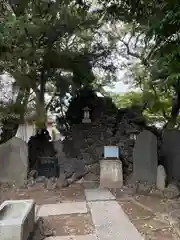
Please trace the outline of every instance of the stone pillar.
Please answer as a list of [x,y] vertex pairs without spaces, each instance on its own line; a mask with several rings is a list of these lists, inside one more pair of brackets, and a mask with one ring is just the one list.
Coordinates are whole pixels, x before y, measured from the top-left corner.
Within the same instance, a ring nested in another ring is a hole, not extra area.
[[111,188],[121,188],[123,185],[123,177],[122,166],[122,162],[119,160],[101,160],[100,163],[100,187]]

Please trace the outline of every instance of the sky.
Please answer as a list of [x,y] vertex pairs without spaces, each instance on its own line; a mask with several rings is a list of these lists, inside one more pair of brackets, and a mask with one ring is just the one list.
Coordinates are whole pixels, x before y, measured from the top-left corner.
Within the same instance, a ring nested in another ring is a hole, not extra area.
[[111,88],[105,88],[108,90],[112,91],[116,93],[124,93],[129,91],[130,87],[129,85],[123,83],[123,82],[120,81],[116,83],[114,87],[114,88],[109,89]]
[[120,70],[122,71],[118,71],[117,76],[118,81],[115,83],[113,88],[105,87],[104,89],[107,91],[111,91],[117,93],[126,93],[126,92],[134,90],[130,84],[125,84],[125,79],[127,82],[127,77],[128,79],[126,72],[127,71]]

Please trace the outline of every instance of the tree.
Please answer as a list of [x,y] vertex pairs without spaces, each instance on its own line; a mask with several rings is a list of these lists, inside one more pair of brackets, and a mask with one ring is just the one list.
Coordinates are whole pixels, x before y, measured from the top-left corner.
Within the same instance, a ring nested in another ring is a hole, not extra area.
[[[170,116],[168,122],[167,127],[175,127],[180,108],[180,92],[179,69],[179,26],[180,6],[178,1],[163,1],[158,0],[148,1],[129,1],[125,0],[121,1],[111,0],[107,5],[107,1],[101,1],[101,11],[105,12],[107,18],[114,22],[116,22],[120,20],[131,26],[131,30],[129,33],[130,38],[126,41],[123,40],[124,45],[126,46],[128,55],[140,59],[141,64],[144,66],[151,76],[149,87],[151,91],[153,87],[165,95],[167,94],[172,96],[172,107]],[[137,40],[144,39],[145,52],[140,50],[137,47],[138,52],[132,51],[131,41],[135,36],[135,46],[137,46]]]
[[143,97],[141,92],[136,92],[130,91],[132,92],[123,93],[125,94],[112,93],[110,94],[113,100],[116,104],[118,108],[124,108],[129,107],[133,105],[143,105]]
[[[147,123],[160,126],[164,126],[167,122],[170,115],[171,109],[171,99],[170,97],[158,94],[158,97],[153,91],[149,92],[141,92],[143,91],[135,92],[131,91],[123,94],[116,94],[112,93],[111,96],[116,105],[119,109],[121,108],[125,108],[135,106],[139,106],[142,110],[142,111]],[[164,112],[165,110],[166,108],[166,112]]]
[[[2,70],[11,74],[16,80],[17,85],[20,87],[22,97],[27,99],[32,88],[36,96],[36,110],[38,114],[37,123],[38,127],[44,127],[45,123],[47,106],[45,106],[45,95],[47,84],[52,83],[55,87],[54,96],[59,95],[62,99],[68,91],[71,93],[75,92],[83,86],[92,84],[95,80],[93,72],[93,67],[99,67],[107,71],[114,71],[112,65],[104,61],[111,52],[108,46],[101,41],[99,28],[103,25],[99,19],[99,15],[95,12],[90,12],[89,7],[79,4],[75,1],[63,1],[58,0],[54,1],[24,1],[23,5],[21,1],[11,1],[9,5],[5,4],[6,14],[3,15],[2,32],[5,51],[1,56]],[[9,36],[5,41],[6,34]],[[8,20],[8,24],[5,24]]]

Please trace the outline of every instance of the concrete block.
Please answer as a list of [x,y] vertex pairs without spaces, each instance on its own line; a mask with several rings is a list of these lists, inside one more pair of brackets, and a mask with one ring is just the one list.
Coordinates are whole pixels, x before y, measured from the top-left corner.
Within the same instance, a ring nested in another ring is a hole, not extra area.
[[122,162],[119,160],[101,160],[100,163],[100,187],[111,188],[121,188],[123,185],[123,177],[122,166]]
[[10,200],[2,203],[0,207],[0,240],[27,240],[31,233],[33,232],[35,220],[35,204],[34,200]]

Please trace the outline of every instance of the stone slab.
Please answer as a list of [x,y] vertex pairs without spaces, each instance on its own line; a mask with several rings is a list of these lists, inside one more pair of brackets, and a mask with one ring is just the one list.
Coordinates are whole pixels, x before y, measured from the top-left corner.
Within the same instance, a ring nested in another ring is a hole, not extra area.
[[113,195],[108,189],[104,189],[99,188],[95,189],[85,189],[85,194],[87,202],[88,201],[98,201],[115,200],[115,196],[113,196]]
[[78,235],[74,236],[63,236],[49,237],[44,240],[98,240],[96,236],[94,235]]
[[88,212],[86,202],[71,202],[69,203],[65,203],[49,204],[40,206],[37,213],[38,217],[42,217],[58,215],[68,214],[79,213],[86,213]]
[[134,226],[130,221],[120,206],[116,201],[100,201],[102,202],[96,201],[98,202],[89,202],[88,204],[92,215],[92,219],[95,226],[96,232],[98,239],[103,240],[121,240],[119,239],[126,240],[143,240],[143,238]]
[[84,181],[83,184],[84,188],[87,189],[97,189],[99,186],[99,182],[97,181]]

